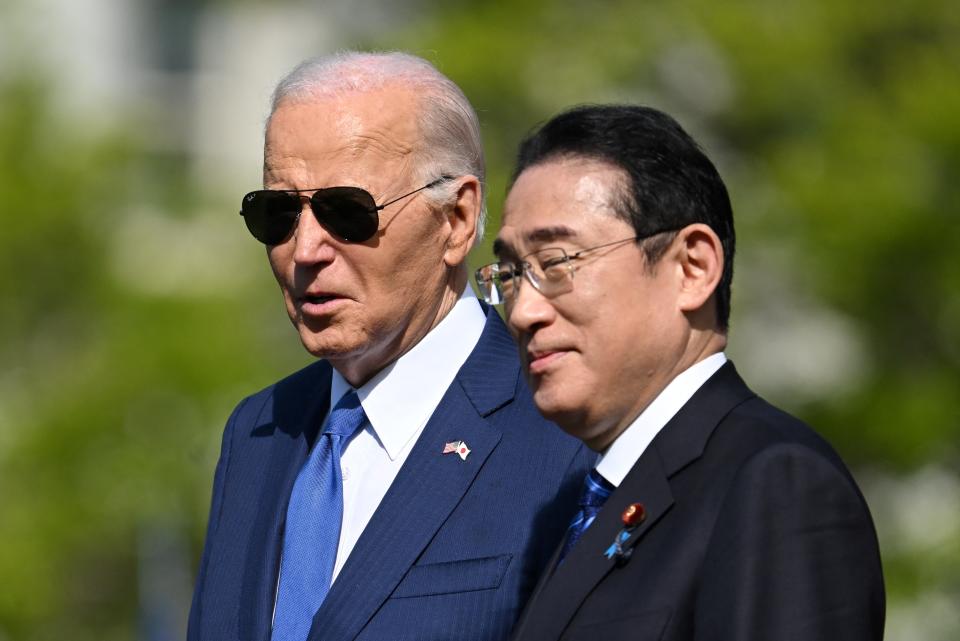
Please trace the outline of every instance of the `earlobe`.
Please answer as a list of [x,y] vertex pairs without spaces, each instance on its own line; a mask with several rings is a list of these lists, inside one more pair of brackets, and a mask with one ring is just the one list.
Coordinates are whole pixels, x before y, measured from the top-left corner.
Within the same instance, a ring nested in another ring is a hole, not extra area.
[[480,213],[482,198],[481,186],[479,181],[475,176],[470,175],[458,178],[460,182],[455,202],[446,213],[449,229],[444,256],[445,263],[450,267],[455,267],[463,263],[473,244],[476,233],[476,224]]
[[709,226],[698,223],[686,227],[679,232],[677,240],[682,274],[681,278],[680,309],[685,312],[694,312],[704,307],[713,294],[721,278],[724,259],[722,245],[717,235]]

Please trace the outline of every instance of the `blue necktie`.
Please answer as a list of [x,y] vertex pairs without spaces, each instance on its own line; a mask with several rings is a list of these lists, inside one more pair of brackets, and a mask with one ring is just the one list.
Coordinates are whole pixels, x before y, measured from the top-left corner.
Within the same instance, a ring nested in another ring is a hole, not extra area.
[[580,509],[568,527],[566,540],[560,556],[558,562],[562,561],[593,521],[607,499],[612,493],[614,488],[594,467],[585,478],[579,502]]
[[305,641],[316,613],[330,588],[340,535],[343,510],[343,494],[340,461],[342,444],[367,420],[355,392],[348,392],[330,413],[325,428],[296,479],[288,505],[282,555],[280,578],[271,641]]

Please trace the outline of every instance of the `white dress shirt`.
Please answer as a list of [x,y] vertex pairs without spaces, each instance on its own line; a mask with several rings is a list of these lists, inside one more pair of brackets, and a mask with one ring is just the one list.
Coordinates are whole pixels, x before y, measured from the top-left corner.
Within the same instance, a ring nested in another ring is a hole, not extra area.
[[614,486],[618,487],[651,442],[663,428],[690,399],[694,394],[727,360],[723,352],[711,355],[693,365],[677,376],[663,389],[647,407],[616,439],[601,456],[596,468],[599,473]]
[[[356,390],[369,423],[348,442],[341,456],[344,507],[342,526],[333,576],[335,580],[358,539],[405,461],[417,439],[459,371],[478,342],[486,321],[483,309],[468,285],[448,315],[411,349]],[[330,408],[334,407],[341,397],[352,389],[348,382],[334,369],[330,392]]]

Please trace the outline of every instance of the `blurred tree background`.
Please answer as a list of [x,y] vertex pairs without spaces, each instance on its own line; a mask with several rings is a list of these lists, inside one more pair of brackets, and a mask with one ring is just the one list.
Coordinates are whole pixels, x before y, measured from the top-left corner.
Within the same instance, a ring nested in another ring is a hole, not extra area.
[[730,354],[759,392],[814,424],[850,462],[872,507],[882,545],[888,592],[888,640],[946,641],[960,637],[960,266],[953,252],[960,244],[960,12],[947,0],[866,4],[845,0],[785,3],[489,1],[307,2],[112,0],[8,0],[0,10],[0,523],[0,641],[182,639],[223,423],[235,401],[309,362],[288,324],[262,252],[236,216],[240,194],[258,185],[262,124],[272,83],[302,58],[344,47],[405,49],[426,57],[461,85],[480,113],[489,163],[490,232],[474,263],[488,258],[516,143],[533,126],[573,103],[618,101],[647,103],[673,114],[702,143],[729,184],[739,235]]

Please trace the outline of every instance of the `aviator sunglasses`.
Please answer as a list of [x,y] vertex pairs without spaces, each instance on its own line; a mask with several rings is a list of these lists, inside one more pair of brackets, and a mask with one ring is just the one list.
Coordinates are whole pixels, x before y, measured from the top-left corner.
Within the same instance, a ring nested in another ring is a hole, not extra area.
[[[377,205],[372,195],[361,187],[341,186],[317,189],[283,190],[258,190],[246,194],[243,199],[240,213],[253,237],[267,245],[276,245],[285,240],[297,224],[303,208],[302,201],[306,197],[318,222],[334,235],[347,242],[364,242],[375,235],[379,227],[378,212],[388,206],[421,191],[436,186],[455,177],[448,175],[443,176],[419,188],[391,200],[381,205]],[[301,193],[313,191],[309,198]]]

